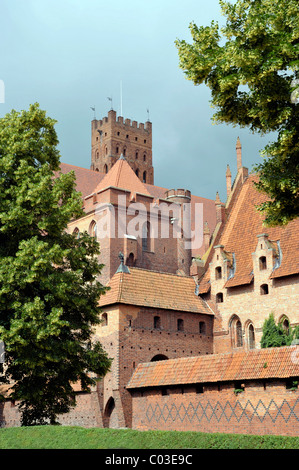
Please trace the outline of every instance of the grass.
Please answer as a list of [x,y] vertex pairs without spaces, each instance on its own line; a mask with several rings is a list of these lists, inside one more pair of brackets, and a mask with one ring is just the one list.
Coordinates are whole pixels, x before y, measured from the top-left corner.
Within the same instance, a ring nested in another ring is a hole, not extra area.
[[64,426],[36,426],[32,427],[6,428],[0,429],[0,449],[299,449],[299,437],[262,435],[264,436],[229,434],[210,434],[198,432],[158,431],[140,431],[129,429],[107,429]]

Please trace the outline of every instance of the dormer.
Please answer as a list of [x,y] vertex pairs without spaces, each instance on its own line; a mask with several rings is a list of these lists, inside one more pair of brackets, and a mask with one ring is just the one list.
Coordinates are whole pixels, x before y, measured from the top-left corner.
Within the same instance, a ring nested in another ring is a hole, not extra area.
[[273,241],[269,240],[269,235],[264,233],[257,235],[258,240],[255,251],[252,255],[253,261],[253,267],[254,277],[264,275],[269,277],[272,271],[278,267],[279,267],[281,260],[281,252],[280,245],[279,241]]
[[213,247],[215,251],[212,262],[210,264],[211,278],[211,282],[215,282],[220,283],[224,285],[227,280],[232,276],[234,272],[235,266],[234,254],[229,252],[225,250],[223,245],[217,245]]

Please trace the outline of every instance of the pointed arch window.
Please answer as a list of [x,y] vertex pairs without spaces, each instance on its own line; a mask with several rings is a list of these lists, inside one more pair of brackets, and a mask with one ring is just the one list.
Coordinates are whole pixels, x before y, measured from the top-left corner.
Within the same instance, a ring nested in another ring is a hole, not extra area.
[[143,183],[146,183],[146,171],[144,171],[143,174]]
[[89,232],[90,236],[96,238],[97,238],[97,225],[95,221],[92,221],[90,225]]

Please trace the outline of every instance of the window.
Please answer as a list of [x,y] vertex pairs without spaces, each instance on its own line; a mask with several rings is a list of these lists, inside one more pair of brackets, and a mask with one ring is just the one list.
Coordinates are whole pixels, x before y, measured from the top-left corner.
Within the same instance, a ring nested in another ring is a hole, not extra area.
[[254,328],[252,324],[250,324],[248,328],[248,343],[249,349],[254,349],[255,347],[255,335]]
[[155,316],[154,319],[154,329],[160,329],[161,327],[161,320],[159,316]]
[[146,183],[146,171],[144,171],[143,174],[143,183]]
[[136,169],[135,173],[138,178],[139,176],[139,169]]
[[106,173],[107,175],[108,171],[108,167],[106,163],[104,166],[104,173]]
[[178,319],[177,322],[177,331],[184,331],[184,320],[182,319]]
[[143,160],[145,163],[146,159],[146,154],[144,154],[143,156]]
[[132,267],[133,267],[135,263],[134,254],[132,253],[130,253],[128,258],[127,259],[126,265]]
[[222,303],[223,301],[223,293],[219,292],[221,293],[217,293],[216,296],[216,303]]
[[105,155],[109,154],[108,153],[108,149],[106,145],[105,150]]
[[138,151],[136,151],[135,156],[136,161],[138,158]]
[[283,317],[281,323],[281,325],[286,334],[289,334],[289,327],[290,327],[288,318],[287,317]]
[[264,284],[260,286],[260,295],[267,295],[269,293],[268,284]]
[[145,251],[150,251],[151,249],[151,236],[150,231],[151,233],[150,226],[150,222],[145,222],[142,228],[142,250]]
[[267,261],[265,256],[261,256],[259,259],[259,268],[260,270],[264,270],[267,269]]
[[216,280],[221,279],[222,277],[222,268],[220,267],[216,267],[215,272],[215,276]]
[[204,393],[204,389],[202,384],[197,384],[196,387],[196,392],[197,394],[202,393]]
[[78,227],[76,227],[73,232],[73,234],[75,237],[75,238],[79,239],[80,237],[80,232]]
[[199,333],[205,335],[206,333],[206,325],[204,321],[200,321],[199,324]]
[[92,221],[90,225],[89,232],[90,236],[95,237],[93,238],[97,238],[97,225],[95,221]]
[[232,348],[236,348],[244,346],[243,345],[243,340],[242,325],[240,320],[238,316],[234,315],[231,319],[229,325],[230,332],[231,338]]
[[116,150],[116,154],[120,153],[119,152],[119,147],[117,145]]
[[101,319],[102,317],[102,326],[107,326],[108,324],[108,317],[107,313],[103,313]]

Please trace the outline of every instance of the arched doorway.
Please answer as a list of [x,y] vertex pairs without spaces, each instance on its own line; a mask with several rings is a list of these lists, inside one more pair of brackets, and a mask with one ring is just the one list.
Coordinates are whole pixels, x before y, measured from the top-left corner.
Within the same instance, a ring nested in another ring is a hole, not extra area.
[[117,423],[114,423],[115,419],[113,418],[117,417],[113,415],[115,415],[115,402],[113,397],[110,397],[107,402],[104,413],[103,422],[103,426],[106,428],[110,428],[117,427]]

